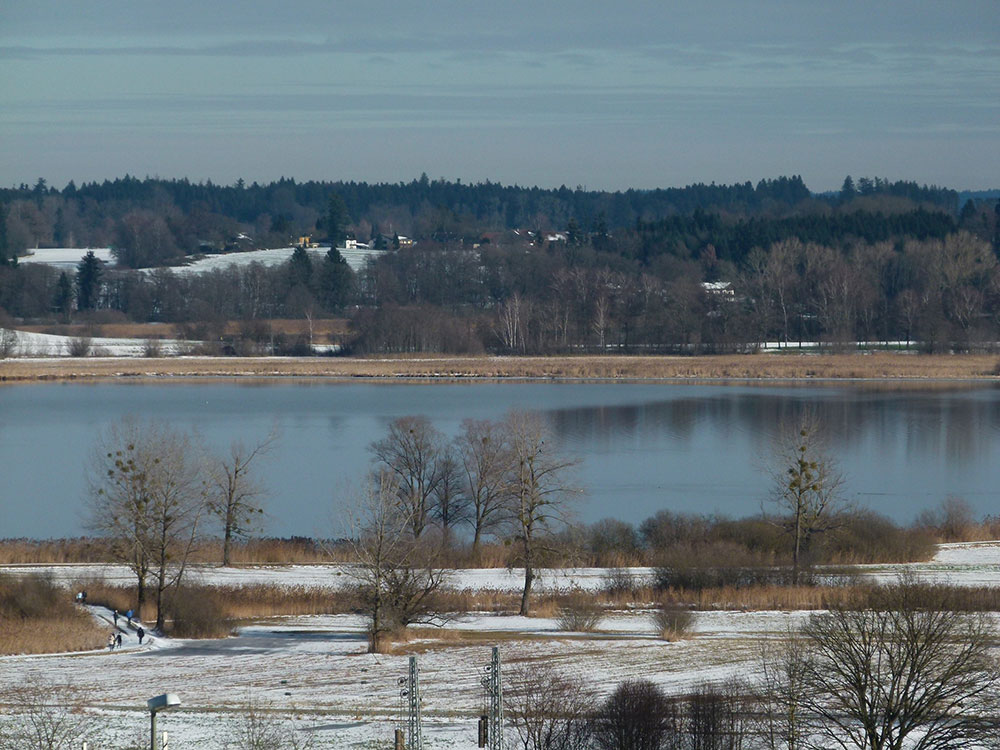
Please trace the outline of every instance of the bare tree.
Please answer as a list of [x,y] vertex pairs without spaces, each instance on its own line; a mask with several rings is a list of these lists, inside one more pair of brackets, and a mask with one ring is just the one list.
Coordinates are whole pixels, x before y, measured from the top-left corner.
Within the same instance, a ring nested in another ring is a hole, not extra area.
[[514,728],[518,743],[525,750],[585,750],[589,745],[589,722],[594,700],[582,679],[574,679],[564,676],[542,662],[514,670],[508,677],[504,697],[506,721]]
[[670,701],[661,689],[649,681],[624,681],[596,712],[592,725],[593,745],[600,750],[662,750],[668,747],[676,747],[681,723],[676,703]]
[[145,603],[147,586],[152,584],[157,608],[156,629],[162,629],[164,623],[163,594],[167,586],[180,584],[206,503],[206,488],[198,455],[188,436],[159,423],[143,423],[132,418],[126,418],[107,429],[96,451],[91,468],[90,527],[106,538],[111,553],[130,568],[137,580],[137,611],[141,614]]
[[839,492],[844,480],[834,462],[822,449],[820,429],[816,420],[805,418],[792,437],[786,437],[778,452],[773,471],[774,487],[772,501],[778,506],[782,519],[781,523],[792,540],[793,570],[793,583],[799,583],[802,556],[814,535],[829,529],[838,510],[845,508]]
[[807,652],[803,676],[808,692],[808,710],[818,718],[809,746],[817,748],[865,748],[869,750],[947,750],[958,748],[994,746],[997,730],[998,664],[991,652],[994,637],[991,621],[982,613],[956,612],[946,590],[903,581],[887,588],[874,605],[862,607],[835,606],[827,613],[814,615],[803,631]]
[[751,728],[748,719],[750,713],[744,685],[739,680],[731,680],[721,685],[704,684],[685,700],[686,708],[683,724],[683,733],[687,742],[686,746],[694,750],[741,750]]
[[444,546],[450,548],[455,527],[468,521],[469,505],[468,496],[464,491],[463,474],[462,467],[453,447],[449,445],[443,448],[437,462],[437,471],[438,479],[433,490],[431,514],[440,527]]
[[472,555],[476,559],[484,535],[498,528],[505,518],[511,458],[506,432],[499,423],[488,421],[465,420],[463,424],[463,432],[457,439],[462,468],[465,476],[465,486],[470,512],[470,522],[473,528]]
[[418,538],[428,524],[432,503],[432,497],[439,479],[437,462],[441,449],[442,437],[425,416],[409,416],[394,420],[389,427],[389,434],[384,438],[371,444],[370,448],[380,469],[386,470],[393,475],[399,502],[409,520],[414,536]]
[[8,712],[0,717],[0,747],[13,750],[60,750],[64,748],[79,747],[95,733],[91,717],[82,711],[82,698],[79,691],[71,685],[58,686],[37,678],[29,677],[16,686],[9,688],[0,695],[0,701],[7,704]]
[[409,508],[401,506],[398,501],[398,490],[392,475],[384,470],[370,479],[351,525],[349,536],[356,563],[346,571],[355,580],[364,611],[369,617],[369,653],[381,652],[385,636],[398,628],[417,622],[430,622],[433,617],[433,597],[444,581],[444,571],[436,565],[437,552],[424,539],[419,543],[413,534]]
[[521,616],[529,614],[531,590],[539,557],[546,548],[546,541],[556,525],[565,524],[570,500],[577,491],[567,483],[566,474],[577,462],[560,456],[556,451],[540,418],[532,414],[517,411],[509,413],[504,422],[511,450],[512,475],[509,483],[511,530],[520,554],[520,561],[524,568],[524,581],[520,609]]
[[530,316],[530,302],[523,300],[519,294],[516,292],[498,306],[498,313],[495,325],[495,332],[505,349],[511,352],[524,352],[526,348],[526,336],[527,320]]
[[789,632],[781,642],[765,641],[761,647],[761,666],[759,683],[755,692],[759,708],[757,715],[759,736],[766,750],[800,750],[805,747],[809,732],[805,714],[806,695],[804,642],[795,632]]
[[314,746],[312,735],[304,735],[297,731],[291,720],[283,719],[274,712],[270,704],[249,693],[239,711],[239,717],[235,730],[231,734],[231,740],[226,743],[226,747],[235,750],[308,750]]
[[231,547],[235,539],[248,536],[253,531],[255,519],[264,514],[261,503],[265,490],[253,473],[255,462],[266,455],[273,448],[278,436],[276,430],[272,430],[266,437],[251,446],[239,441],[231,443],[228,457],[223,456],[214,461],[210,470],[211,490],[208,509],[221,520],[223,525],[223,566],[230,566]]

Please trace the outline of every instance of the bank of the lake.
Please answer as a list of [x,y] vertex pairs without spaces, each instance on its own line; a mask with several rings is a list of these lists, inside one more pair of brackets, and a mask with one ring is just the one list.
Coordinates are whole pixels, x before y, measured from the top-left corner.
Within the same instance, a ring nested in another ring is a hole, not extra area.
[[69,358],[0,360],[0,383],[175,377],[305,377],[348,378],[499,379],[688,380],[988,380],[997,378],[998,358],[994,355],[931,355],[901,352],[875,352],[842,354],[809,354],[797,353],[701,356],[627,356],[623,355],[522,357],[514,356],[443,356],[268,358],[203,357],[155,358]]

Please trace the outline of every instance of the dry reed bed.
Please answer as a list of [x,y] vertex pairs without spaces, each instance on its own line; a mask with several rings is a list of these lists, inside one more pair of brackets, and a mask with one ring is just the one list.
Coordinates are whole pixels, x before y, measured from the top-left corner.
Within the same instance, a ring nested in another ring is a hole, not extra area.
[[0,631],[0,655],[24,655],[60,652],[71,652],[93,650],[103,648],[107,642],[107,629],[102,628],[86,613],[80,612],[80,617],[36,620],[5,620]]
[[[109,552],[107,542],[97,537],[80,537],[69,539],[33,540],[20,538],[0,540],[0,565],[93,564],[112,564],[117,562]],[[286,539],[264,538],[237,544],[231,550],[232,565],[255,565],[328,564],[349,562],[353,559],[346,548],[327,545],[323,541],[301,538]],[[220,564],[222,559],[222,541],[209,539],[196,544],[191,553],[190,562],[194,564]]]
[[454,357],[342,358],[243,358],[197,357],[142,359],[12,359],[0,361],[0,382],[115,378],[178,377],[292,377],[456,379],[536,378],[541,379],[621,379],[636,380],[669,379],[699,380],[844,379],[888,380],[980,379],[995,378],[997,359],[994,355],[912,355],[897,353],[864,354],[773,354],[682,357],[654,356]]
[[85,650],[103,647],[105,634],[88,612],[74,605],[70,593],[44,577],[19,579],[0,575],[0,654],[27,654]]

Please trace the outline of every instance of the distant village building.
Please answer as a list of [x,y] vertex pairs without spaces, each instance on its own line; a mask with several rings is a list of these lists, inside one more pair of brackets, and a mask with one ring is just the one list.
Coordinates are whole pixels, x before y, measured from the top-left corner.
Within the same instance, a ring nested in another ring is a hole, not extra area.
[[708,294],[729,301],[735,301],[735,291],[732,286],[732,282],[722,281],[716,282],[702,282],[703,290]]

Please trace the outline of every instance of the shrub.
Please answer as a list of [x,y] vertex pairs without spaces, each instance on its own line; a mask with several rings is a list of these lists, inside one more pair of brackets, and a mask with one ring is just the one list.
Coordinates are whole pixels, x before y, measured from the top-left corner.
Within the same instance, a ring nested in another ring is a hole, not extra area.
[[150,338],[145,340],[143,350],[143,356],[147,358],[160,358],[163,354],[163,349],[162,342],[158,339]]
[[90,354],[92,347],[92,341],[91,337],[81,336],[70,339],[69,344],[69,354],[73,357],[85,357]]
[[665,694],[662,689],[647,680],[623,682],[597,711],[592,722],[592,735],[595,747],[599,750],[649,750],[666,746],[667,739],[678,734],[679,718],[676,705]]
[[591,632],[596,629],[603,615],[603,610],[594,596],[582,591],[575,591],[562,598],[557,619],[557,624],[560,630],[575,632]]
[[708,588],[729,587],[739,588],[758,585],[790,583],[792,578],[790,569],[777,566],[773,555],[751,551],[733,542],[714,542],[698,545],[678,545],[661,556],[655,571],[656,585],[662,589],[676,588],[698,591]]
[[604,591],[610,596],[619,596],[635,594],[639,587],[635,576],[629,568],[614,567],[605,571],[602,577]]
[[202,638],[224,637],[231,632],[232,626],[216,596],[211,595],[200,587],[183,587],[172,592],[165,603],[166,613],[170,623],[167,629],[170,635],[179,637]]
[[838,528],[820,540],[815,551],[815,557],[828,563],[883,563],[920,561],[932,558],[936,550],[933,528],[919,527],[907,529],[901,528],[885,517],[870,511],[858,511],[836,519]]
[[655,633],[665,640],[673,641],[689,635],[694,621],[694,615],[689,609],[675,604],[663,604],[653,612],[652,619]]

